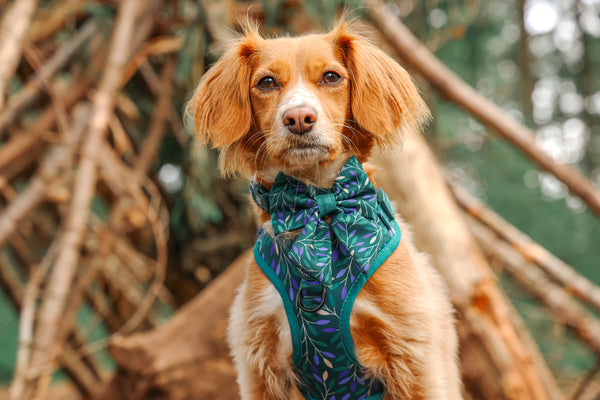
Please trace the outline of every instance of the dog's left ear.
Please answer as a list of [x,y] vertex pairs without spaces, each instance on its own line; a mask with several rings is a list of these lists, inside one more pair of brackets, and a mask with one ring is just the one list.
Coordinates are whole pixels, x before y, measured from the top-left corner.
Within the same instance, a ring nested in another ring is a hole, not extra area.
[[354,33],[347,23],[342,22],[328,34],[337,46],[339,53],[349,72],[351,88],[351,109],[354,119],[363,129],[372,133],[379,144],[387,144],[400,140],[407,129],[420,127],[429,117],[429,111],[407,71],[382,51],[358,34]]
[[186,107],[186,111],[194,115],[197,139],[201,143],[210,143],[212,147],[221,149],[233,144],[245,136],[251,127],[252,117],[249,92],[250,88],[251,68],[251,62],[255,49],[260,38],[257,31],[249,30],[243,37],[233,44],[217,63],[208,70],[201,80],[193,96]]

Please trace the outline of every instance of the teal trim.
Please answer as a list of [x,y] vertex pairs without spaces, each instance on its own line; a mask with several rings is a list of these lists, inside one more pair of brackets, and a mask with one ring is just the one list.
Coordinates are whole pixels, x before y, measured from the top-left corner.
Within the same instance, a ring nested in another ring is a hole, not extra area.
[[348,294],[342,306],[340,315],[341,331],[341,336],[347,356],[355,363],[359,364],[355,354],[353,342],[351,337],[350,326],[350,316],[353,305],[360,291],[368,280],[390,255],[395,251],[399,244],[401,239],[401,232],[396,220],[391,220],[396,233],[379,253],[374,262],[367,273],[362,275],[360,279],[356,279],[349,290]]
[[278,292],[279,293],[285,308],[286,315],[290,328],[293,348],[292,361],[294,365],[298,364],[301,360],[301,353],[300,334],[295,312],[294,311],[294,307],[289,298],[286,289],[275,273],[261,256],[258,249],[259,244],[258,240],[253,249],[255,260],[263,272],[275,287]]
[[[383,399],[385,392],[386,391],[382,391],[382,392],[376,394],[362,399],[363,400],[379,400]],[[320,400],[320,399],[307,396],[304,396],[306,400]]]

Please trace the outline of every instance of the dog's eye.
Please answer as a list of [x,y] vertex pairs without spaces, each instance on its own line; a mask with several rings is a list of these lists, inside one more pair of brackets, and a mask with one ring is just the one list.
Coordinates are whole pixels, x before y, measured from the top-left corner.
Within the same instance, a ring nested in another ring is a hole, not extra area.
[[335,72],[331,71],[327,71],[323,76],[323,82],[329,84],[331,84],[339,82],[341,80],[341,76]]
[[258,88],[262,90],[271,90],[277,88],[277,83],[273,77],[269,76],[264,76],[266,77],[261,78],[257,85]]

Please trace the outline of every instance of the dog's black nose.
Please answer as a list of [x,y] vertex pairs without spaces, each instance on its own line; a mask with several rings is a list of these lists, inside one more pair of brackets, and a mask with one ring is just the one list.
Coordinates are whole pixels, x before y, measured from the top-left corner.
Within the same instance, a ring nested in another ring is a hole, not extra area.
[[282,115],[283,123],[292,134],[302,135],[311,130],[313,125],[317,122],[317,113],[311,106],[301,106],[299,107],[295,107],[288,110]]

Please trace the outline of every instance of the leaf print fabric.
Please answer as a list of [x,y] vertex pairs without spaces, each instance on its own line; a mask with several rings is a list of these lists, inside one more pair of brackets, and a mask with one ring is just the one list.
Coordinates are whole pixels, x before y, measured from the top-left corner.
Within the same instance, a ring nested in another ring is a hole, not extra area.
[[[352,157],[341,170],[331,189],[325,190],[306,185],[284,174],[278,175],[270,191],[255,183],[251,187],[253,198],[257,204],[271,215],[274,237],[261,229],[254,250],[256,261],[275,286],[282,297],[291,329],[294,352],[292,361],[300,382],[299,389],[307,399],[347,400],[378,399],[382,397],[384,388],[357,362],[350,334],[349,322],[352,305],[364,283],[396,248],[400,240],[400,231],[394,219],[393,209],[385,193],[380,190],[376,191],[356,158]],[[296,240],[280,233],[298,231]]]

